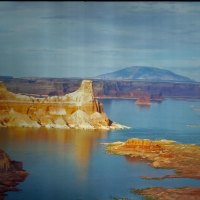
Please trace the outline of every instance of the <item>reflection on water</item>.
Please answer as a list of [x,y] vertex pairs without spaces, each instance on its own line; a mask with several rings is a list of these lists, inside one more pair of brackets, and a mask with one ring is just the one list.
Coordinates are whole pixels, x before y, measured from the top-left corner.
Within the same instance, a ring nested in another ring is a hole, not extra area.
[[149,110],[150,109],[150,105],[144,105],[136,104],[136,106],[137,106],[139,110]]
[[73,129],[67,130],[62,129],[30,128],[1,128],[0,131],[2,133],[4,133],[1,138],[0,143],[0,147],[5,145],[5,141],[8,141],[10,143],[21,145],[27,144],[27,148],[29,148],[28,144],[33,144],[35,148],[41,148],[42,143],[48,144],[53,150],[56,145],[59,151],[62,151],[62,145],[70,145],[70,148],[67,148],[67,152],[65,152],[63,147],[63,153],[70,155],[71,158],[73,158],[76,167],[79,173],[79,177],[85,179],[83,178],[87,176],[87,172],[90,158],[97,143],[97,139],[105,138],[108,132],[108,131],[104,130],[100,130],[96,131],[92,130],[77,130]]
[[63,144],[68,143],[72,141],[80,143],[82,143],[79,141],[83,139],[86,143],[94,143],[91,141],[95,141],[95,140],[100,138],[105,137],[108,131],[104,130],[100,130],[96,131],[92,130],[86,130],[66,129],[61,129],[33,128],[1,128],[1,132],[5,133],[3,137],[7,138],[11,141],[14,140],[18,142],[23,142],[29,140],[36,141],[41,141],[43,140],[49,143],[56,143],[58,142]]
[[30,174],[24,182],[19,185],[23,192],[9,193],[5,200],[56,200],[86,200],[90,199],[95,200],[112,200],[111,196],[116,197],[126,197],[130,199],[143,199],[135,194],[130,193],[130,189],[134,188],[157,187],[178,187],[189,186],[200,187],[200,180],[183,179],[147,180],[140,179],[144,176],[155,177],[173,174],[174,170],[153,169],[146,162],[126,156],[110,155],[106,154],[104,147],[101,143],[120,141],[124,141],[133,137],[153,139],[166,139],[175,140],[178,142],[200,144],[200,136],[198,128],[193,128],[186,126],[189,124],[199,124],[200,117],[199,112],[194,112],[190,105],[200,108],[200,102],[181,101],[169,100],[164,101],[160,104],[154,103],[148,108],[141,108],[134,104],[132,100],[104,100],[104,105],[105,111],[112,120],[134,128],[130,129],[109,132],[97,130],[93,131],[75,130],[49,129],[42,128],[38,129],[24,128],[0,128],[0,148],[2,148],[9,154],[12,159],[23,161],[24,167]]

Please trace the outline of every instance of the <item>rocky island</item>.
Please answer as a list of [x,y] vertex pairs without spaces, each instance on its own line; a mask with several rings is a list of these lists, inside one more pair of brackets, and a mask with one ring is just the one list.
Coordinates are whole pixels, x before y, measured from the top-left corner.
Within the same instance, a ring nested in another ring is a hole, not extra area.
[[135,104],[136,102],[136,105],[141,106],[150,106],[151,105],[151,101],[150,96],[146,95],[140,97],[136,100]]
[[19,182],[24,181],[24,180],[28,174],[27,172],[23,170],[22,163],[20,162],[10,160],[9,156],[2,150],[0,148],[0,200],[3,200],[5,196],[5,193],[9,191],[18,191],[20,190],[16,188],[16,186],[18,183]]
[[148,198],[145,199],[160,200],[196,200],[200,199],[200,188],[187,187],[179,188],[162,188],[157,187],[153,188],[150,188],[138,190],[134,190],[132,191],[138,194],[144,195]]
[[127,127],[111,121],[104,112],[103,108],[103,104],[96,100],[93,93],[92,81],[88,80],[83,80],[79,89],[74,92],[67,94],[63,96],[54,96],[43,98],[36,98],[36,97],[18,94],[8,91],[2,81],[0,84],[0,127],[39,127],[56,128],[60,128],[91,129],[118,129],[127,128]]
[[[150,163],[152,167],[156,168],[175,169],[176,174],[172,175],[168,175],[161,177],[157,178],[153,177],[142,177],[148,179],[154,179],[177,178],[187,178],[200,179],[200,146],[192,144],[179,144],[174,141],[168,140],[157,140],[153,141],[146,139],[142,139],[134,138],[128,140],[125,142],[115,142],[107,145],[106,149],[108,153],[128,156],[140,159],[145,160]],[[188,195],[191,199],[195,199],[200,198],[200,188],[185,187],[187,188],[151,188],[136,190],[134,192],[152,197],[158,199],[188,199]]]

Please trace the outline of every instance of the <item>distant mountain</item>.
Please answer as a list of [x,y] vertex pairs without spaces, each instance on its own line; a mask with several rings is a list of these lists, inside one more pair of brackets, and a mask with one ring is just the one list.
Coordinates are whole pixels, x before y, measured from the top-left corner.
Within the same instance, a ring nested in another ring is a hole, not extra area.
[[123,79],[135,80],[154,81],[158,82],[161,81],[180,82],[194,82],[194,81],[187,77],[179,75],[168,70],[153,67],[133,66],[135,67],[130,67],[110,73],[105,74],[98,76],[97,77],[97,78],[106,79],[114,79],[114,80],[118,79],[122,80]]

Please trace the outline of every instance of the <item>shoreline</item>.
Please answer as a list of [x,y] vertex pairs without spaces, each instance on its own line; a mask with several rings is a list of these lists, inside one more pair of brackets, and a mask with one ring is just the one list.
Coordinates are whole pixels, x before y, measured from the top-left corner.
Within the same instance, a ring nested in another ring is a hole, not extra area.
[[[158,169],[175,169],[175,174],[158,177],[149,177],[145,176],[140,178],[148,180],[162,180],[168,178],[187,178],[196,179],[200,180],[200,146],[192,144],[179,144],[174,141],[168,140],[151,140],[145,139],[133,138],[124,142],[120,142],[108,143],[106,147],[106,152],[109,154],[114,154],[124,156],[128,156],[133,157],[137,159],[141,159],[146,162],[152,167]],[[196,199],[197,195],[200,199],[200,188],[196,187],[174,188],[168,189],[170,188],[151,187],[153,188],[148,188],[133,190],[134,193],[144,195],[148,198],[148,197],[154,199],[171,200],[175,199],[182,200],[187,200],[189,196],[193,197],[189,199]]]
[[19,183],[24,181],[28,175],[28,173],[23,169],[23,165],[22,162],[11,160],[10,159],[8,155],[2,150],[0,148],[0,200],[4,200],[5,197],[7,192],[15,191],[16,192],[20,191],[21,190],[17,188],[17,186]]
[[194,187],[187,187],[173,188],[155,187],[151,187],[153,188],[138,189],[132,190],[132,192],[137,194],[142,195],[147,199],[158,200],[195,200],[200,199],[200,188]]
[[154,179],[177,178],[189,178],[200,179],[200,146],[193,144],[179,144],[174,141],[168,140],[153,140],[145,139],[133,138],[123,142],[115,142],[107,144],[106,149],[107,153],[112,154],[127,156],[138,158],[148,162],[151,167],[161,169],[174,169],[176,173],[175,175],[168,175],[161,177],[143,177],[146,179]]

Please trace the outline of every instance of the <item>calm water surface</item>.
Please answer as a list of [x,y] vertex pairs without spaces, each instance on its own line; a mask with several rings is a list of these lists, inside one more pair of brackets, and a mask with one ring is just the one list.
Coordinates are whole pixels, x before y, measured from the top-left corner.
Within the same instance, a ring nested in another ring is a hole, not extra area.
[[112,120],[131,127],[131,129],[114,131],[109,132],[105,131],[95,131],[47,129],[42,128],[38,129],[18,128],[0,128],[0,146],[9,154],[12,159],[23,161],[24,167],[30,174],[24,182],[19,184],[19,188],[23,190],[17,193],[15,192],[8,193],[6,200],[87,200],[104,200],[113,199],[113,197],[126,197],[132,199],[142,199],[142,197],[129,192],[133,189],[157,186],[173,187],[192,186],[200,186],[200,181],[196,180],[186,179],[146,180],[139,178],[142,176],[162,176],[168,174],[174,174],[173,170],[152,169],[147,163],[122,156],[105,154],[104,146],[100,143],[119,141],[124,141],[130,138],[134,137],[154,139],[170,139],[175,140],[180,143],[191,143],[200,144],[200,111],[200,101],[166,100],[159,104],[154,102],[149,108],[143,108],[136,106],[132,100],[102,100],[106,113]]

